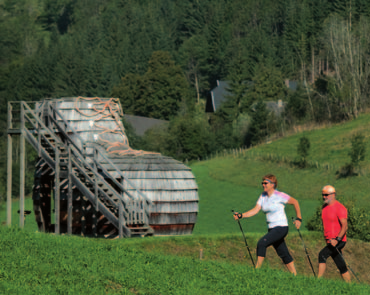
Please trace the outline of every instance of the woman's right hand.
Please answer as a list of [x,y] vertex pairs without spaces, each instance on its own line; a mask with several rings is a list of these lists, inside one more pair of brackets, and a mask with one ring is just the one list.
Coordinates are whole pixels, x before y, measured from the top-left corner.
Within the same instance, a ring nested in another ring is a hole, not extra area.
[[234,219],[237,220],[242,218],[242,214],[238,213],[239,212],[234,212]]

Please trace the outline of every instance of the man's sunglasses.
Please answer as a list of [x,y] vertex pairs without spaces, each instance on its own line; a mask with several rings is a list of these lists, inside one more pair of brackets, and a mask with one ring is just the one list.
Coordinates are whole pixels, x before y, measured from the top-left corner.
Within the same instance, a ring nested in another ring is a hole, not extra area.
[[327,194],[323,194],[321,195],[326,197],[332,194],[333,194],[335,193],[331,193]]

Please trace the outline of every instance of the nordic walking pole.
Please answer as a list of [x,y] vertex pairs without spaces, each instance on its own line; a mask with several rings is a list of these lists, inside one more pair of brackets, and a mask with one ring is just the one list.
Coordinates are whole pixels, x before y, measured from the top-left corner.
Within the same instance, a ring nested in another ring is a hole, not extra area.
[[[316,276],[316,274],[314,270],[313,266],[311,262],[310,257],[305,244],[299,229],[297,229],[298,232],[303,245],[306,253],[306,255],[310,264],[312,270],[314,275],[315,278]],[[292,217],[293,223],[294,221],[294,217]]]
[[[247,242],[246,238],[243,231],[242,227],[240,223],[239,218],[237,220],[241,231],[245,242],[245,244],[248,250],[249,254],[250,257],[253,265],[254,268],[255,266],[255,264],[251,253],[248,245]],[[234,210],[232,210],[232,211],[234,215]]]
[[357,276],[356,276],[354,272],[348,263],[347,263],[342,254],[338,249],[339,248],[334,247],[342,258],[345,263],[352,273],[359,283],[361,283]]

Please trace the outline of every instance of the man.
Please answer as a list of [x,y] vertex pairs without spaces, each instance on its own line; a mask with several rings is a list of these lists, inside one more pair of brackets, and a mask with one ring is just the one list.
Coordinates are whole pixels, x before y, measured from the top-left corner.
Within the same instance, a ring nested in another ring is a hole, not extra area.
[[350,282],[351,278],[345,262],[341,254],[341,251],[345,246],[347,239],[346,234],[348,226],[347,225],[347,210],[341,203],[336,200],[336,192],[334,187],[330,185],[325,185],[322,190],[322,196],[324,203],[322,210],[322,219],[324,235],[327,245],[319,252],[319,267],[318,278],[322,277],[326,269],[326,261],[329,256],[333,259],[342,277],[346,282]]

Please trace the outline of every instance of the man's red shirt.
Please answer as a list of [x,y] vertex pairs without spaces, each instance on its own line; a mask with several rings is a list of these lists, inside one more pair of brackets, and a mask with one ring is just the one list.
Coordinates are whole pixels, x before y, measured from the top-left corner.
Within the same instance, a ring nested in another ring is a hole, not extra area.
[[[335,203],[331,205],[324,205],[322,211],[322,219],[324,231],[324,236],[327,241],[331,239],[335,239],[338,235],[341,229],[341,226],[340,219],[347,219],[348,213],[347,214],[347,209],[341,203],[337,201],[335,201]],[[346,233],[342,239],[343,242],[346,242],[347,238]]]

